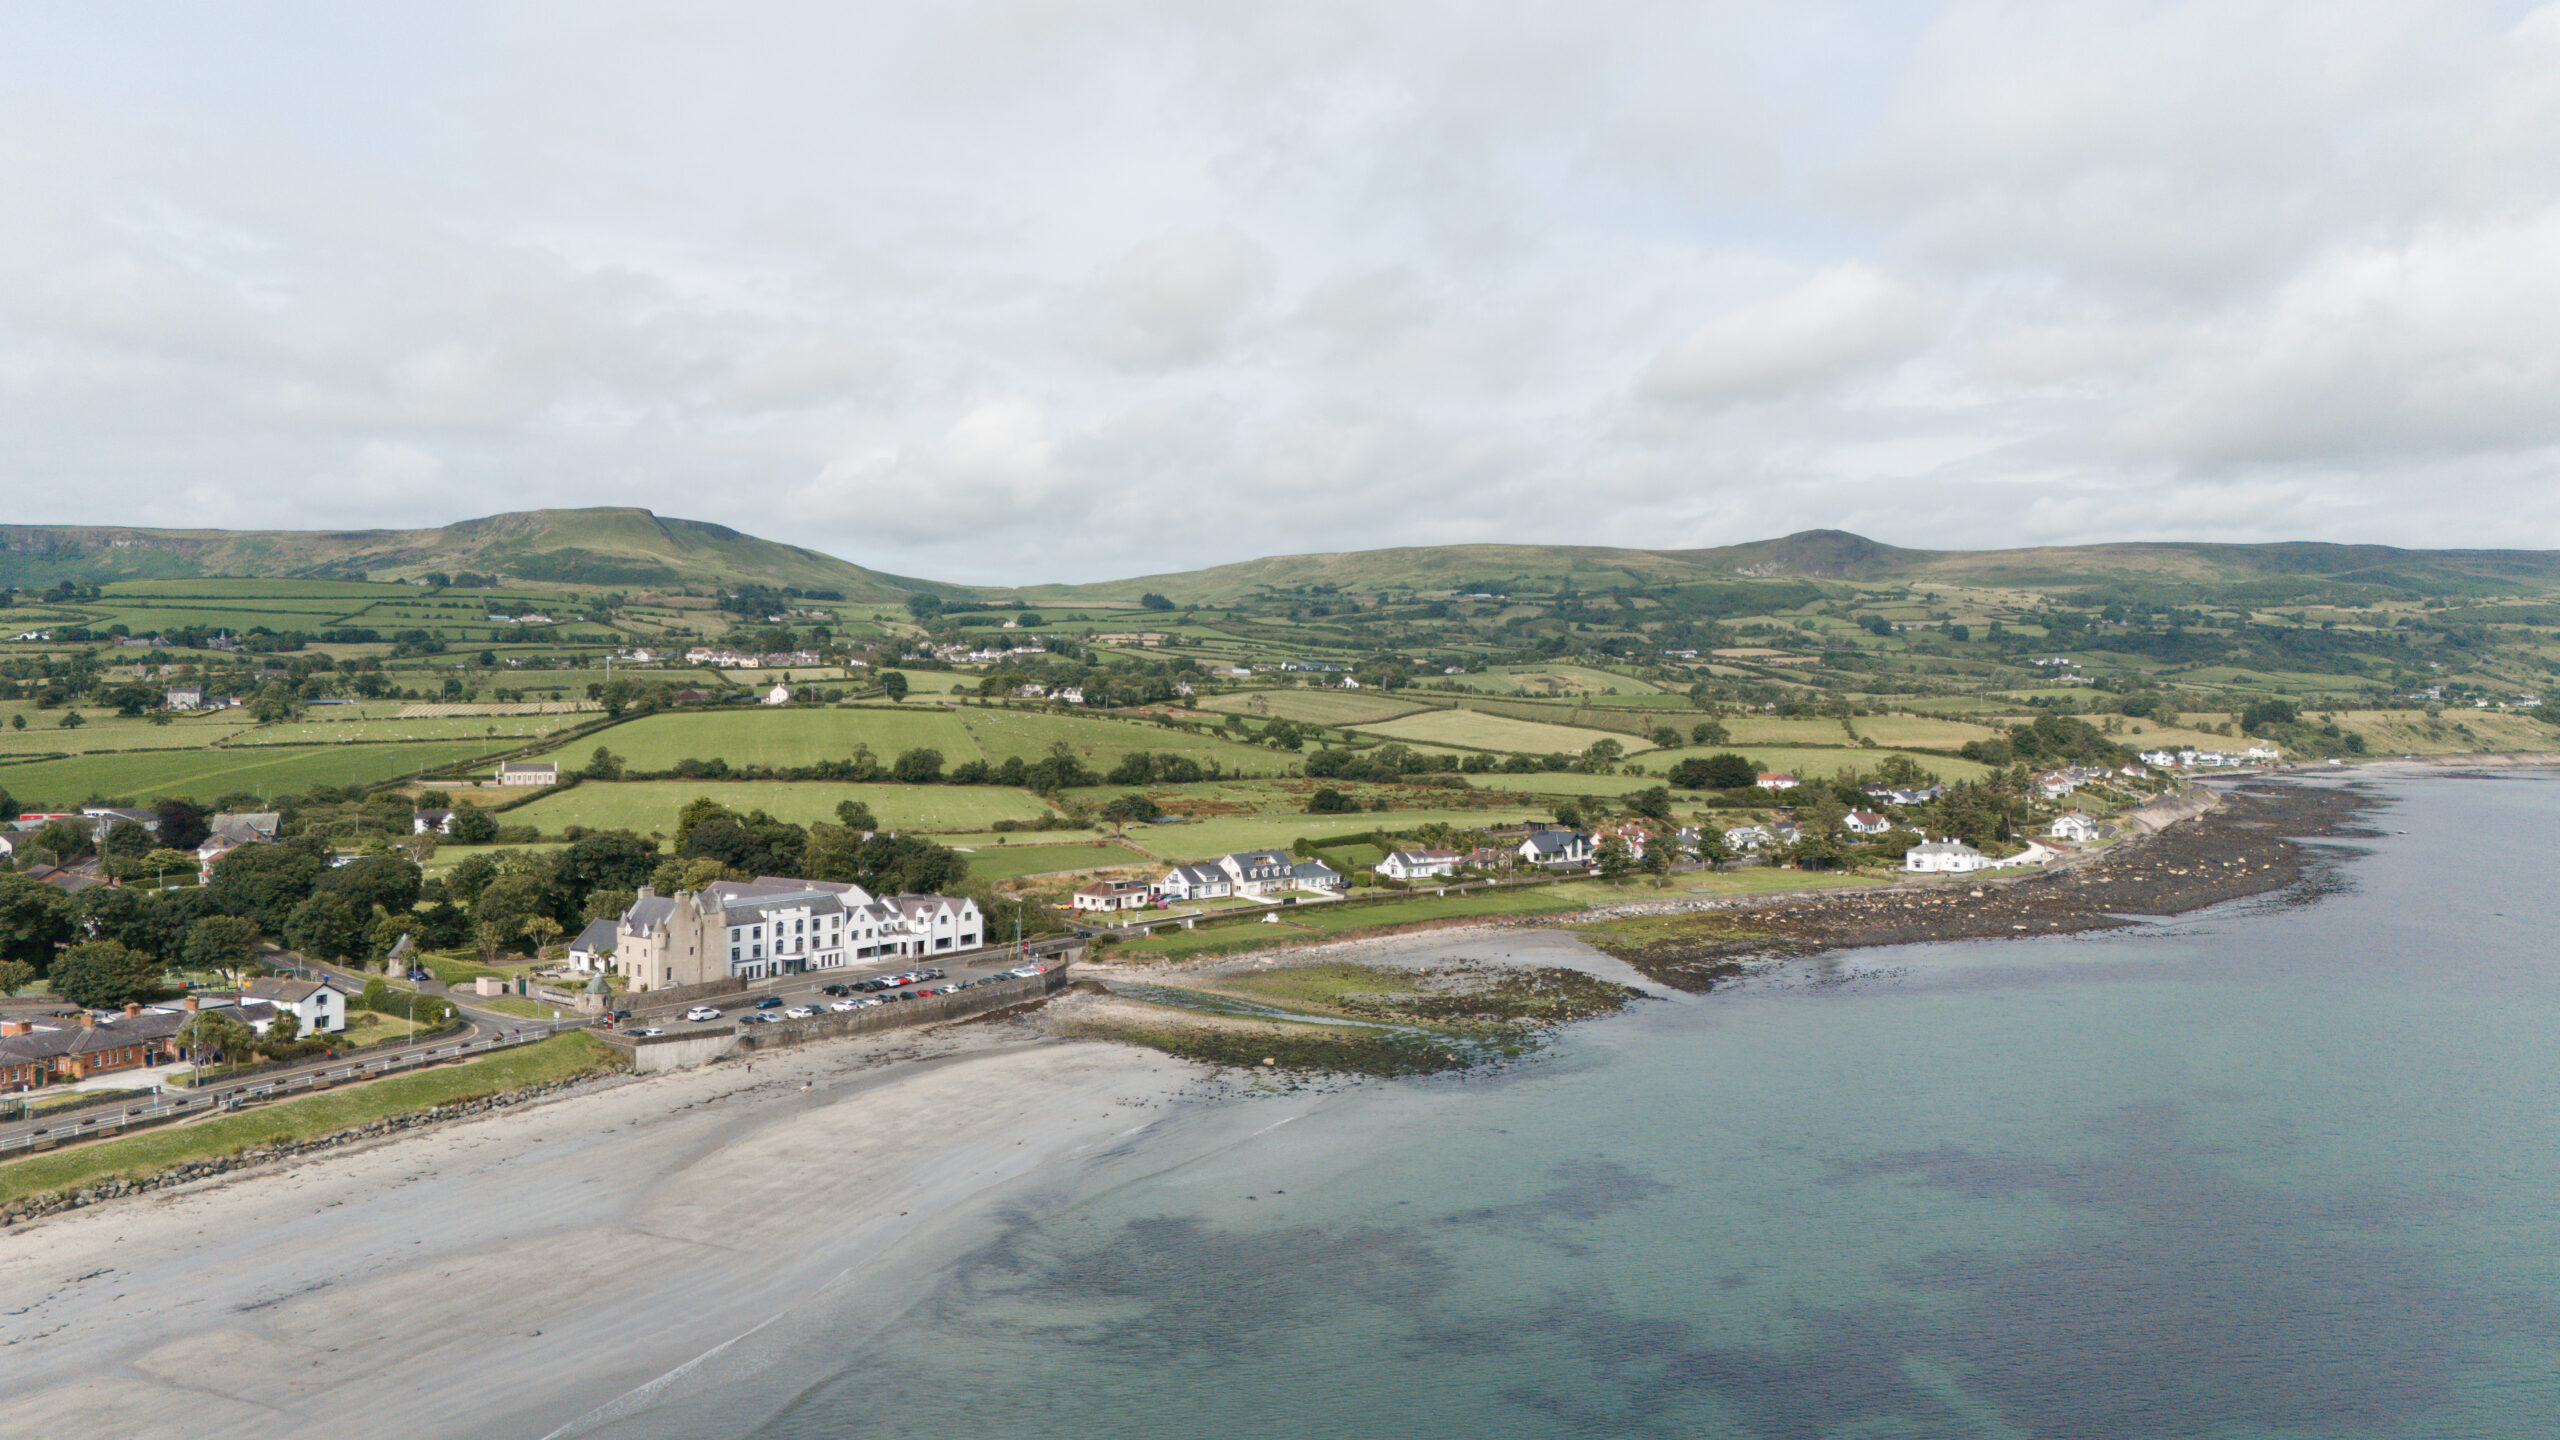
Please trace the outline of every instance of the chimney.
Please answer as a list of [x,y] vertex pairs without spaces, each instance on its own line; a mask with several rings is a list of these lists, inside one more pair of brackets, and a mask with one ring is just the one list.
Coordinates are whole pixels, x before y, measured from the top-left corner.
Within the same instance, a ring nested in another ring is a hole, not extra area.
[[9,1037],[30,1034],[32,1028],[29,1023],[21,1020],[0,1021],[0,1037]]
[[199,1008],[199,999],[191,994],[183,998],[183,1008],[190,1013],[196,1012]]
[[651,886],[643,885],[636,891],[636,900],[641,901],[646,901],[654,898],[654,892]]
[[96,1021],[95,1015],[85,1009],[80,1012],[79,1021],[82,1028],[94,1028]]

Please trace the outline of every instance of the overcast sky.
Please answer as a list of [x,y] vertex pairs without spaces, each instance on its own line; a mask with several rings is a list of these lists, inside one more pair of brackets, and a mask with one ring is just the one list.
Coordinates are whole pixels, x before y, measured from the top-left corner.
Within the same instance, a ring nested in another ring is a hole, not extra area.
[[1079,0],[932,4],[95,4],[10,8],[0,77],[0,521],[312,528],[424,525],[531,506],[627,504],[724,523],[898,572],[967,581],[1084,580],[1300,551],[1466,540],[1700,546],[1829,526],[1933,548],[2145,538],[2370,540],[2423,545],[2560,545],[2560,4],[1891,5]]

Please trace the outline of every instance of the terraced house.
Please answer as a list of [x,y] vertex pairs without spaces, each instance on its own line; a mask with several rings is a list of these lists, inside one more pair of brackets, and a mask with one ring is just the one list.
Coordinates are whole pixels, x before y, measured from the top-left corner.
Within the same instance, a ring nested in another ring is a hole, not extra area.
[[764,877],[752,881],[712,883],[699,892],[661,898],[645,887],[616,925],[612,960],[635,989],[661,989],[731,977],[749,980],[838,968],[876,959],[948,954],[984,944],[984,921],[973,900],[935,895],[874,896],[851,884]]

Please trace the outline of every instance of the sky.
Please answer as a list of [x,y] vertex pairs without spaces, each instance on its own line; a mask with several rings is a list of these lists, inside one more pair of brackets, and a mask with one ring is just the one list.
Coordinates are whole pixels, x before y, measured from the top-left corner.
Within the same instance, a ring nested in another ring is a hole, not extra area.
[[1826,526],[1934,549],[2174,538],[2560,548],[2560,3],[2008,4],[1011,0],[983,3],[93,4],[10,8],[0,88],[0,522],[251,528],[411,527],[536,506],[640,505],[934,579],[1025,584],[1173,571],[1272,554],[1472,541],[1706,547]]

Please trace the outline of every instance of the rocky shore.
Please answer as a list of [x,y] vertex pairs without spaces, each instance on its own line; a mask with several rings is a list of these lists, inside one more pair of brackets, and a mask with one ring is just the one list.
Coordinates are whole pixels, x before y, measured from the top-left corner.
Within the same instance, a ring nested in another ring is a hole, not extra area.
[[2108,930],[2136,923],[2131,917],[2174,915],[2295,886],[2305,879],[2307,856],[2302,840],[2358,834],[2360,816],[2379,802],[2355,788],[2247,783],[2222,793],[2220,805],[2076,864],[2022,877],[1944,880],[1880,889],[1701,903],[1677,909],[1638,906],[1579,925],[1585,939],[1664,985],[1700,992],[1738,974],[1745,960],[1792,957],[1845,948]]

